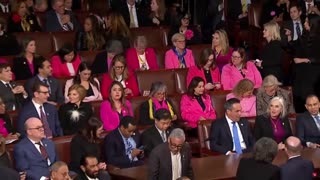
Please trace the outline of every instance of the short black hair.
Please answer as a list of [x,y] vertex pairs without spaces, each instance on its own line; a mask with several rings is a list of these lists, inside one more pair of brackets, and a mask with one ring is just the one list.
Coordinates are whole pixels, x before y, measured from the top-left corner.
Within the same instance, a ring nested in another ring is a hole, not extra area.
[[9,67],[11,67],[9,63],[0,63],[0,74],[4,68],[5,69]]
[[136,123],[133,117],[131,116],[125,116],[120,120],[120,123],[119,127],[123,126],[124,128],[128,128],[129,124],[136,126]]
[[74,56],[71,62],[75,61],[76,57],[77,57],[77,53],[74,47],[71,43],[66,43],[58,50],[57,55],[59,56],[62,63],[66,63],[66,59],[65,61],[64,56],[72,52],[74,52]]
[[45,83],[41,81],[38,81],[34,83],[32,87],[32,91],[33,93],[39,91],[41,86],[43,86],[49,88],[49,86]]
[[50,61],[48,60],[42,56],[40,56],[34,59],[34,64],[35,70],[34,68],[35,74],[39,74],[39,68],[43,68],[43,63],[46,61]]
[[163,108],[159,109],[156,111],[154,116],[155,120],[159,121],[162,120],[171,120],[172,118],[171,114],[170,114],[169,110],[165,109],[166,108]]
[[96,158],[98,160],[97,156],[96,156],[92,154],[87,154],[83,155],[80,159],[80,165],[86,166],[87,164],[87,163],[86,159],[89,158]]
[[234,104],[239,104],[240,102],[240,100],[236,98],[232,98],[228,100],[227,100],[224,105],[225,110],[232,110]]

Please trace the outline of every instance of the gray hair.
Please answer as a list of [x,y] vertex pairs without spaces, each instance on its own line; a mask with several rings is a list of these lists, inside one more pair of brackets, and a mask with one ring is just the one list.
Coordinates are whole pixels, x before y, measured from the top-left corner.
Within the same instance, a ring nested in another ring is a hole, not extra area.
[[240,102],[240,100],[236,98],[232,98],[228,100],[227,100],[224,105],[225,110],[232,110],[233,109],[233,105],[235,104],[239,104]]
[[282,109],[280,113],[280,118],[283,118],[287,116],[287,110],[285,102],[283,98],[284,97],[276,96],[274,97],[269,101],[268,106],[267,112],[269,115],[270,111],[270,106],[272,102],[277,101],[280,103]]
[[121,41],[117,40],[109,40],[106,44],[106,51],[109,53],[121,54],[123,51],[123,47]]
[[167,91],[167,87],[164,83],[160,81],[155,81],[157,82],[153,82],[151,86],[149,97],[152,97],[156,94],[154,93],[161,92],[165,92]]
[[172,130],[169,136],[169,138],[176,138],[185,140],[185,135],[184,131],[180,128],[176,128]]
[[263,162],[271,163],[276,156],[278,152],[278,146],[276,142],[272,139],[267,137],[263,137],[257,141],[254,146],[253,151],[253,156],[255,160],[260,161],[265,161]]
[[263,87],[275,86],[279,86],[283,84],[279,82],[277,78],[273,75],[269,75],[267,76],[263,79]]
[[61,161],[57,161],[51,165],[50,169],[51,173],[52,171],[56,171],[55,172],[59,170],[59,168],[61,168],[63,166],[67,166],[67,164],[65,162]]
[[134,46],[137,47],[142,48],[146,48],[148,43],[148,42],[145,36],[137,36],[134,41]]

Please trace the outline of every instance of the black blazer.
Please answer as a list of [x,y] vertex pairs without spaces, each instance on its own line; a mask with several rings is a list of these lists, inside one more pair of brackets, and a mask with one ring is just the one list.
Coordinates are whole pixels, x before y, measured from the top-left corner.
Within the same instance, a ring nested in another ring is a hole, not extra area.
[[[220,153],[225,154],[229,151],[233,151],[233,145],[234,145],[232,136],[226,117],[223,117],[212,122],[210,134],[210,149],[213,151],[219,152]],[[255,142],[253,136],[252,136],[250,127],[248,121],[245,119],[240,119],[240,121],[238,122],[240,129],[241,132],[246,145],[246,150],[243,151],[245,152],[250,152]]]
[[[14,23],[13,16],[14,15],[11,15],[8,20],[7,28],[8,32],[27,32],[25,31],[24,31],[21,25],[21,21],[15,22]],[[41,31],[41,28],[36,18],[33,14],[28,14],[30,15],[27,15],[26,19],[30,26],[30,28],[29,32],[32,32]]]
[[301,141],[304,146],[306,146],[306,142],[310,142],[320,144],[320,131],[317,126],[314,120],[314,119],[309,112],[304,112],[306,113],[300,114],[298,115],[296,119],[296,123],[297,137],[300,138]]
[[[0,96],[2,99],[6,107],[6,110],[13,110],[13,106],[15,106],[15,109],[18,109],[22,107],[26,100],[25,99],[22,93],[18,94],[14,94],[11,89],[7,88],[5,84],[1,81],[0,82]],[[13,88],[17,86],[17,84],[10,82],[11,87]]]
[[91,67],[93,75],[94,74],[99,74],[108,72],[109,66],[108,68],[107,57],[107,51],[103,51],[99,53],[98,53],[95,58]]
[[[254,136],[256,140],[258,140],[263,137],[268,137],[274,139],[273,129],[272,128],[272,124],[270,120],[270,118],[268,114],[262,114],[264,115],[257,116],[255,121],[254,132]],[[285,131],[285,135],[282,140],[283,143],[287,138],[288,137],[292,135],[292,132],[291,127],[289,121],[287,117],[280,119],[281,123],[283,126]]]
[[[33,77],[35,74],[32,73],[29,67],[27,60],[24,56],[18,56],[13,59],[13,72],[15,75],[15,79],[18,80],[26,80]],[[36,56],[38,55],[34,56],[33,62],[38,61],[37,59],[41,57],[40,56]],[[33,63],[34,69],[36,68],[35,65],[35,63]]]
[[227,0],[228,7],[227,10],[227,14],[228,18],[235,20],[239,18],[238,17],[241,13],[242,15],[242,9],[241,0]]
[[[158,130],[155,125],[151,127],[143,132],[141,136],[142,145],[144,146],[144,154],[148,157],[151,152],[154,148],[160,144],[164,143],[160,134]],[[170,133],[170,129],[169,128],[166,132],[166,139],[168,138]]]
[[[46,13],[46,22],[45,29],[47,32],[51,32],[64,31],[64,30],[59,21],[56,12],[53,10],[51,10]],[[67,10],[65,12],[66,15],[67,13],[70,17],[70,21],[73,25],[73,27],[72,31],[77,31],[81,29],[81,28],[76,18],[72,12]]]
[[[109,164],[113,165],[120,168],[126,168],[143,165],[143,161],[138,158],[140,160],[136,161],[131,161],[127,155],[126,154],[125,149],[125,145],[123,141],[122,137],[117,127],[116,129],[106,136],[104,141],[105,153],[106,163]],[[140,145],[140,136],[137,131],[133,137],[133,138],[136,143],[136,147],[137,149]]]
[[262,162],[264,161],[257,161],[252,158],[242,158],[240,161],[237,171],[236,178],[238,180],[279,180],[281,179],[280,168],[270,163]]
[[20,50],[18,42],[14,36],[6,32],[4,32],[4,34],[0,36],[0,56],[3,56],[14,55],[18,54]]
[[[316,17],[318,17],[320,16],[314,13],[308,14],[308,15],[306,14],[307,10],[307,6],[305,2],[305,0],[301,0],[299,4],[301,8],[301,16],[304,20],[307,16],[310,19],[312,19]],[[314,6],[316,6],[319,10],[320,8],[320,2],[317,0],[313,0],[314,4]]]
[[5,167],[0,167],[0,174],[1,174],[3,179],[10,180],[19,180],[20,178],[20,177],[19,173],[11,168]]
[[[121,4],[117,5],[116,9],[114,9],[120,12],[120,13],[123,17],[128,27],[130,27],[130,15],[128,6],[126,1],[123,1]],[[139,4],[135,3],[136,13],[137,14],[138,26],[140,27],[144,26],[148,24],[147,16],[144,11],[142,7],[140,8]]]
[[[148,180],[168,180],[172,179],[172,168],[171,151],[169,150],[169,146],[168,142],[161,144],[154,149],[151,153],[148,162]],[[190,146],[186,143],[182,148],[180,151],[181,157],[181,176],[185,176],[190,178],[191,180],[194,179],[193,171],[191,162],[191,158],[192,158]]]
[[299,157],[295,157],[288,160],[286,164],[284,164],[281,168],[281,180],[291,180],[295,179],[311,180],[313,179],[312,173],[313,175],[314,168],[313,164],[311,161],[303,159],[300,155]]

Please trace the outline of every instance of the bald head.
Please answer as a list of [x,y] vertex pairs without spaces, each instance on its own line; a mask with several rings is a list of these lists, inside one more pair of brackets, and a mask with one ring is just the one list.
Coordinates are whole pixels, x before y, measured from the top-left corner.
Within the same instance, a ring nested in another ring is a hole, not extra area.
[[24,125],[25,125],[26,135],[27,133],[28,138],[29,138],[37,142],[41,140],[43,138],[45,138],[44,129],[43,125],[40,119],[35,117],[30,117],[32,118],[27,119]]
[[291,136],[287,138],[285,144],[286,150],[288,154],[293,156],[294,155],[300,155],[303,148],[301,144],[301,142],[299,138],[292,136]]
[[27,129],[33,126],[31,125],[37,124],[39,122],[42,124],[40,119],[35,117],[32,117],[26,120],[24,126],[25,124],[25,130],[29,130]]

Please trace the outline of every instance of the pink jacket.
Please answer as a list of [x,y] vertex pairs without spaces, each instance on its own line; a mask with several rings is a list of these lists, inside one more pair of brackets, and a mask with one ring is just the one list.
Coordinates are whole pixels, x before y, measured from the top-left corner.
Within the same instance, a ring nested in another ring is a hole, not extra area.
[[250,61],[248,61],[247,64],[247,69],[243,70],[243,71],[245,74],[245,78],[241,75],[240,71],[233,65],[230,63],[224,66],[222,70],[221,77],[221,82],[224,90],[232,90],[239,81],[246,78],[247,79],[251,80],[254,84],[254,88],[258,88],[261,87],[262,82],[262,78],[260,73],[254,64]]
[[196,128],[198,124],[200,117],[205,117],[203,118],[212,120],[216,119],[216,115],[215,110],[212,105],[210,96],[208,95],[204,95],[202,98],[204,103],[206,107],[204,111],[203,112],[202,108],[196,99],[192,98],[191,98],[186,94],[184,95],[183,95],[180,102],[180,106],[181,116],[184,121],[186,121],[188,126],[192,128]]
[[[240,99],[241,109],[242,107],[241,113],[241,117],[251,117],[256,116],[256,97],[257,96],[253,95],[252,96],[245,98]],[[233,93],[230,93],[226,96],[226,100],[233,98],[236,98],[234,94]]]
[[[174,53],[172,49],[171,49],[167,51],[165,55],[165,69],[170,69],[179,68],[179,62],[178,58],[175,53]],[[184,57],[186,64],[187,68],[188,68],[195,65],[195,61],[191,50],[190,49],[186,49],[186,55]]]
[[[102,102],[100,108],[100,117],[103,123],[103,126],[106,131],[110,131],[115,129],[119,126],[120,122],[119,113],[113,110],[109,101],[110,100],[105,100],[107,101]],[[122,110],[123,116],[133,116],[133,112],[131,104],[127,99],[126,102],[126,106],[128,107],[128,111],[124,109]]]
[[[92,84],[90,84],[91,87],[93,91],[94,95],[87,97],[84,98],[83,102],[87,102],[96,101],[102,100],[102,96],[100,90],[100,88],[99,89],[95,86]],[[69,88],[73,85],[73,79],[70,79],[66,81],[64,92],[65,99],[65,103],[68,103],[69,102],[68,93]],[[98,85],[99,88],[100,86],[100,84],[98,80],[99,79],[94,78],[94,80]]]
[[[192,79],[193,78],[197,76],[203,78],[205,80],[205,84],[207,84],[204,72],[204,69],[203,68],[199,69],[197,66],[193,66],[189,68],[187,76],[187,86],[188,86]],[[213,68],[215,69],[210,69],[210,72],[212,79],[213,82],[217,82],[220,83],[220,72],[218,68]]]
[[[59,56],[58,55],[54,55],[51,60],[52,70],[52,76],[57,78],[62,77],[71,77],[71,75],[69,71],[66,63],[62,63],[62,62]],[[73,67],[75,71],[76,74],[78,69],[78,68],[81,62],[81,59],[79,55],[77,55],[75,60],[72,63]]]
[[[126,57],[128,68],[129,70],[134,72],[135,71],[138,69],[140,69],[139,61],[136,49],[134,48],[129,48],[126,53]],[[153,48],[146,48],[145,50],[145,54],[150,71],[151,70],[155,70],[159,69],[157,62],[156,54]]]

